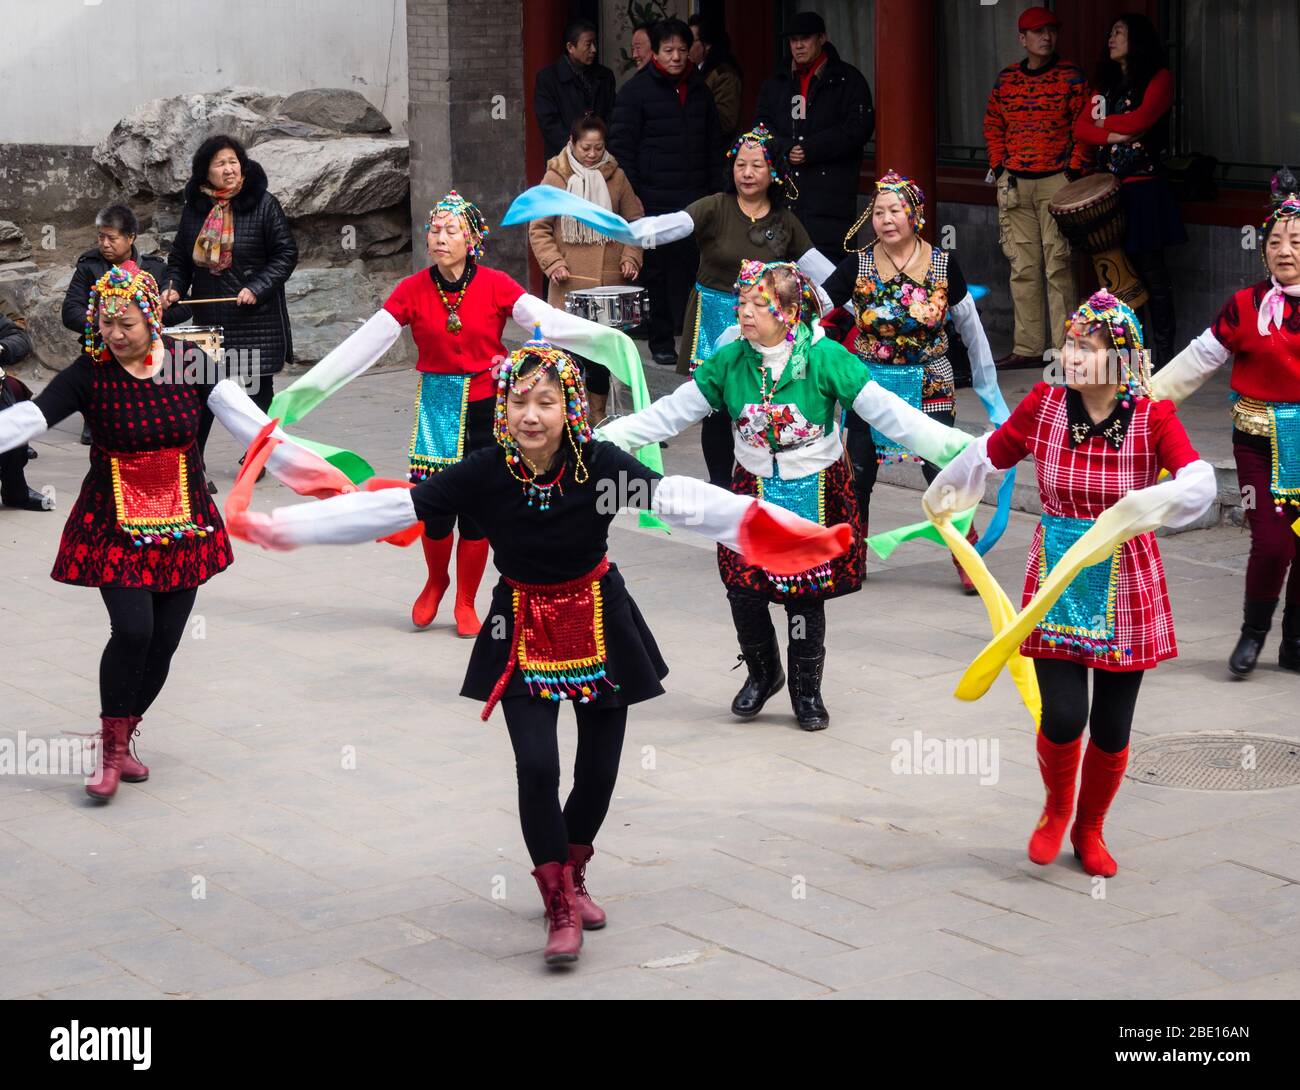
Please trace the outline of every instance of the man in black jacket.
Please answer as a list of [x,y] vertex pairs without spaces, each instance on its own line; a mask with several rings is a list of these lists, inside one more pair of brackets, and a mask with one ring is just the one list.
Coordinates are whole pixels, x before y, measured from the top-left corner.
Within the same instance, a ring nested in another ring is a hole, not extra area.
[[[14,449],[0,454],[0,502],[3,506],[33,511],[53,510],[53,502],[47,502],[45,496],[29,487],[25,477],[25,466],[29,458],[36,456],[25,443]],[[19,322],[0,312],[0,410],[10,407],[17,402],[30,399],[30,391],[13,376],[4,374],[6,369],[26,356],[30,350],[30,341]]]
[[608,125],[612,120],[615,97],[615,77],[610,69],[596,62],[596,28],[589,20],[578,18],[570,21],[564,32],[564,54],[552,65],[537,72],[534,94],[534,111],[543,137],[546,160],[555,157],[569,140],[572,123],[588,113],[594,113]]
[[[130,260],[154,277],[161,293],[168,287],[166,265],[160,257],[139,255],[135,242],[139,229],[138,219],[130,208],[122,204],[114,204],[101,209],[96,216],[97,245],[80,254],[61,309],[62,325],[78,334],[79,338],[84,334],[87,307],[91,288],[111,267]],[[164,309],[164,324],[177,324],[191,317],[188,308],[177,305]],[[81,441],[85,446],[90,444],[89,428],[83,426]]]
[[[682,210],[693,201],[722,189],[725,175],[721,130],[715,104],[704,78],[686,56],[694,36],[683,21],[669,18],[650,27],[652,58],[618,93],[608,144],[610,152],[624,171],[649,216]],[[649,348],[656,363],[675,367],[676,359],[673,337],[681,332],[686,303],[698,268],[699,254],[695,241],[690,237],[645,251],[641,282],[650,293]]]
[[790,45],[791,67],[777,72],[761,86],[755,118],[775,134],[770,146],[773,153],[784,159],[800,195],[791,206],[818,249],[835,264],[844,257],[844,236],[856,217],[858,186],[864,148],[874,132],[874,113],[869,85],[859,70],[841,60],[835,48],[827,41],[824,19],[815,12],[799,12],[783,32]]

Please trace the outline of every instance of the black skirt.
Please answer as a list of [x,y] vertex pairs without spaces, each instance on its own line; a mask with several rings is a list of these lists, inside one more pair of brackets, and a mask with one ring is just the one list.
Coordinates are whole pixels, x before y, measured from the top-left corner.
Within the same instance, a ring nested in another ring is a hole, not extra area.
[[1176,198],[1167,180],[1162,177],[1154,177],[1149,180],[1125,182],[1120,187],[1126,218],[1126,234],[1124,248],[1127,253],[1138,253],[1186,243],[1188,239]]
[[[618,689],[601,684],[597,705],[607,707],[628,706],[664,694],[661,680],[669,673],[654,638],[615,565],[611,564],[601,582],[606,648],[606,676]],[[490,609],[474,645],[460,695],[479,701],[487,701],[504,669],[510,650],[514,645],[513,590],[502,578],[494,588]],[[503,694],[502,698],[531,695],[517,664]],[[496,618],[504,618],[505,634],[500,636],[500,623]]]

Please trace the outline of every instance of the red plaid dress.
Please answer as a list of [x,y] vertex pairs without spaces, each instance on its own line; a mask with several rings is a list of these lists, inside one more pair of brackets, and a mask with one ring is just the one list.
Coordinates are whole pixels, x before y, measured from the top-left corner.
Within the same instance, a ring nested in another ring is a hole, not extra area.
[[[1044,514],[1093,520],[1131,490],[1155,485],[1162,467],[1172,474],[1198,458],[1171,402],[1137,398],[1129,415],[1118,413],[1111,420],[1127,418],[1120,446],[1096,433],[1076,445],[1072,441],[1066,389],[1039,382],[988,441],[989,460],[1000,469],[1011,468],[1027,455],[1033,455]],[[1161,559],[1154,534],[1147,532],[1124,543],[1120,553],[1115,601],[1115,641],[1122,650],[1119,660],[1083,649],[1047,643],[1042,630],[1036,628],[1020,647],[1026,657],[1064,659],[1111,671],[1145,670],[1177,654],[1172,617]],[[1038,525],[1030,548],[1021,606],[1027,605],[1038,589],[1043,527]]]

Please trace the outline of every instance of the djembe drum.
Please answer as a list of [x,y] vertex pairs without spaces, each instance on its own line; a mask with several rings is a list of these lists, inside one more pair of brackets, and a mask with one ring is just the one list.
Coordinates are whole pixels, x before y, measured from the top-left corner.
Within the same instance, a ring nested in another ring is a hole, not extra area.
[[1059,190],[1049,204],[1050,211],[1067,242],[1091,255],[1099,284],[1135,310],[1147,301],[1148,292],[1123,251],[1126,222],[1118,181],[1110,173],[1100,173],[1077,180]]

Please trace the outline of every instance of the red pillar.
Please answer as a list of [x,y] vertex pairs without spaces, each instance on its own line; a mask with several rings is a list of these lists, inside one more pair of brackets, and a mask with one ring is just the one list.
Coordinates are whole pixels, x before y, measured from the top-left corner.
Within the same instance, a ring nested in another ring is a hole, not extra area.
[[[529,185],[539,184],[545,172],[544,146],[533,107],[533,89],[538,72],[556,60],[562,49],[561,39],[570,13],[569,0],[530,0],[523,4],[523,87],[525,122],[525,177]],[[528,250],[529,290],[544,297],[541,272]]]
[[934,60],[936,52],[935,0],[876,0],[876,68],[873,92],[876,109],[876,168],[878,175],[891,168],[917,181],[925,192],[928,206],[925,235],[932,240],[934,235],[937,163]]

